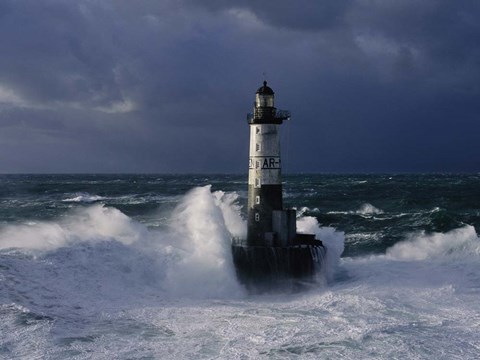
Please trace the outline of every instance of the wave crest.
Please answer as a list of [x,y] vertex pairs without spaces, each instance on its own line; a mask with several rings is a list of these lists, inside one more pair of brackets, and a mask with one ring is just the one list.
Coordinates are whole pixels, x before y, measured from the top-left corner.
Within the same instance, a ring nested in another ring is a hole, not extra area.
[[480,255],[480,241],[474,227],[469,224],[464,227],[452,230],[446,233],[437,233],[427,234],[423,231],[419,233],[412,234],[409,239],[398,243],[387,249],[386,253],[387,257],[397,260],[422,260],[432,258],[457,256],[460,257],[476,255]]
[[146,232],[146,228],[124,214],[119,210],[101,205],[93,205],[87,208],[75,210],[63,219],[57,222],[35,222],[25,225],[9,225],[3,228],[0,232],[0,249],[17,248],[35,250],[51,250],[78,242],[93,241],[115,240],[125,244],[130,244],[142,238]]

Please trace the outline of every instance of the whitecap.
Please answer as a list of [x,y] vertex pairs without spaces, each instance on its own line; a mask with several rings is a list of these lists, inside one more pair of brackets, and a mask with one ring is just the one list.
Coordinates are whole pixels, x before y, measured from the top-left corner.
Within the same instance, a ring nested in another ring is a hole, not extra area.
[[93,195],[86,193],[77,193],[76,196],[62,200],[64,202],[68,202],[87,203],[91,203],[103,200],[107,199],[106,198],[98,195]]
[[384,213],[383,210],[379,209],[372,205],[368,203],[364,203],[360,208],[360,209],[355,212],[356,214],[365,215],[382,214]]

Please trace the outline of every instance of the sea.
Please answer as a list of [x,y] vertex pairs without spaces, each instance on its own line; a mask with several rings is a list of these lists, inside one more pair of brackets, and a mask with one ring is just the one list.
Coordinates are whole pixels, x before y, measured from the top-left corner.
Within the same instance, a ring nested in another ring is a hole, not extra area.
[[328,248],[324,264],[313,279],[298,286],[295,280],[264,291],[250,291],[237,280],[230,248],[231,236],[246,236],[247,175],[0,175],[0,359],[480,359],[480,174],[359,174],[355,175],[301,174],[284,176],[284,206],[297,209],[298,231],[316,234]]

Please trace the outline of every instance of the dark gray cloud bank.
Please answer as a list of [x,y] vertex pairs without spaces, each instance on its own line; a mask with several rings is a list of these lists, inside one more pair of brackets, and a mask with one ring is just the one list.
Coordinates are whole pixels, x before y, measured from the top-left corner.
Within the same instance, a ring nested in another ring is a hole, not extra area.
[[269,1],[239,0],[134,0],[0,0],[0,172],[246,172],[249,133],[244,115],[251,110],[256,89],[266,76],[276,93],[277,107],[292,110],[293,120],[283,127],[284,153],[288,172],[480,172],[480,2],[476,0],[334,0],[330,1],[284,0]]

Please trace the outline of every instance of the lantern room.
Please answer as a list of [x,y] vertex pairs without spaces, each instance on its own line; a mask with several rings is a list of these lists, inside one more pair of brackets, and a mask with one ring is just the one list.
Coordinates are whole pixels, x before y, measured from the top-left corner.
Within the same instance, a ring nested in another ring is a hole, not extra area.
[[256,93],[256,101],[255,105],[257,108],[260,107],[274,107],[274,92],[271,88],[267,86],[267,81],[263,81],[263,86],[258,89]]

